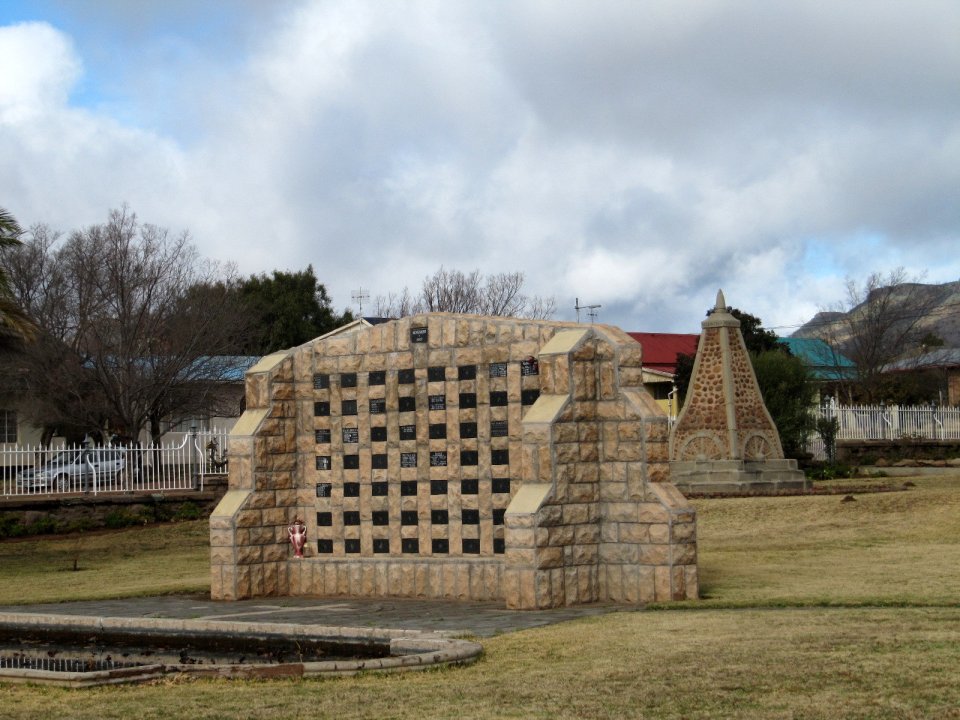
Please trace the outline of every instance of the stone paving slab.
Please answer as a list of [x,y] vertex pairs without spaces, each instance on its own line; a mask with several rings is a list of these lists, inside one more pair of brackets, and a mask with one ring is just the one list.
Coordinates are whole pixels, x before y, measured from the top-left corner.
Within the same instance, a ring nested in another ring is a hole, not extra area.
[[327,598],[275,597],[229,602],[213,601],[206,595],[197,594],[26,605],[0,606],[0,612],[115,617],[169,618],[328,625],[351,627],[371,627],[439,632],[449,635],[487,637],[514,631],[545,626],[578,618],[631,609],[611,604],[593,604],[545,610],[513,611],[496,602],[455,601],[382,598]]

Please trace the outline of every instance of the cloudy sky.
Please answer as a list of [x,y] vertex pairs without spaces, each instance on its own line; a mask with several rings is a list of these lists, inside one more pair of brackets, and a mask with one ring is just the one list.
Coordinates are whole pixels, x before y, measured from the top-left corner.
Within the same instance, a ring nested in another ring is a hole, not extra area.
[[574,303],[601,304],[599,319],[634,331],[695,332],[721,286],[729,303],[754,314],[785,335],[820,309],[842,299],[844,279],[902,266],[934,283],[960,279],[960,4],[953,0],[855,1],[616,0],[550,1],[176,0],[0,0],[0,204],[27,226],[40,221],[65,231],[104,221],[109,210],[127,202],[142,220],[189,232],[204,256],[234,262],[242,274],[313,266],[341,310],[360,287],[374,296],[411,288],[439,267],[524,272],[528,292],[557,298],[558,319],[575,319]]

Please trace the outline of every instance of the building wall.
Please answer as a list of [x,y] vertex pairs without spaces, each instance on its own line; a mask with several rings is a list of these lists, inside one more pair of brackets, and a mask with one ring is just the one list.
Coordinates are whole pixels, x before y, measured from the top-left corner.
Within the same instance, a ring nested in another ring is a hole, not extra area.
[[[635,602],[697,596],[695,514],[668,481],[667,420],[642,385],[641,348],[618,328],[431,313],[322,339],[264,359],[247,374],[247,408],[230,437],[230,489],[211,518],[212,595],[224,599],[280,594],[412,596],[503,600],[510,607],[534,608],[600,600]],[[303,560],[293,559],[287,528],[296,518],[305,522],[309,539]]]

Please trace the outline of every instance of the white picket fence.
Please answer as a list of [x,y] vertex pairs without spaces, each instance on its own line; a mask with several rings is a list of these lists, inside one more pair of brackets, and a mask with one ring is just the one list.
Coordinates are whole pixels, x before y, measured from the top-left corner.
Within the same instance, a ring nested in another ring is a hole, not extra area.
[[[928,440],[960,440],[960,408],[935,406],[865,405],[843,406],[832,403],[818,408],[815,418],[836,418],[838,425],[837,440],[901,440],[905,439]],[[814,434],[808,442],[807,449],[818,459],[826,459],[825,449],[821,439]]]
[[0,449],[0,496],[49,495],[77,493],[157,492],[172,490],[203,490],[205,475],[224,471],[226,466],[227,431],[186,434],[180,444],[173,443],[152,447],[96,447],[89,445],[66,447],[19,446],[11,449]]

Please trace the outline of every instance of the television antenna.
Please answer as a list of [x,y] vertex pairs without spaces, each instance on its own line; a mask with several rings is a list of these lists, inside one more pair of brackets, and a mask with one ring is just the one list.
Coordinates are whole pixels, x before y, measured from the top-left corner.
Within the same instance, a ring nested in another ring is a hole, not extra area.
[[575,298],[575,308],[577,315],[577,323],[580,323],[580,310],[586,310],[592,324],[598,316],[597,309],[602,307],[602,304],[582,305],[579,302],[579,298]]
[[353,292],[351,296],[353,302],[358,304],[359,308],[359,314],[361,318],[363,315],[362,305],[365,300],[369,300],[369,293],[363,290],[362,285],[359,290]]

